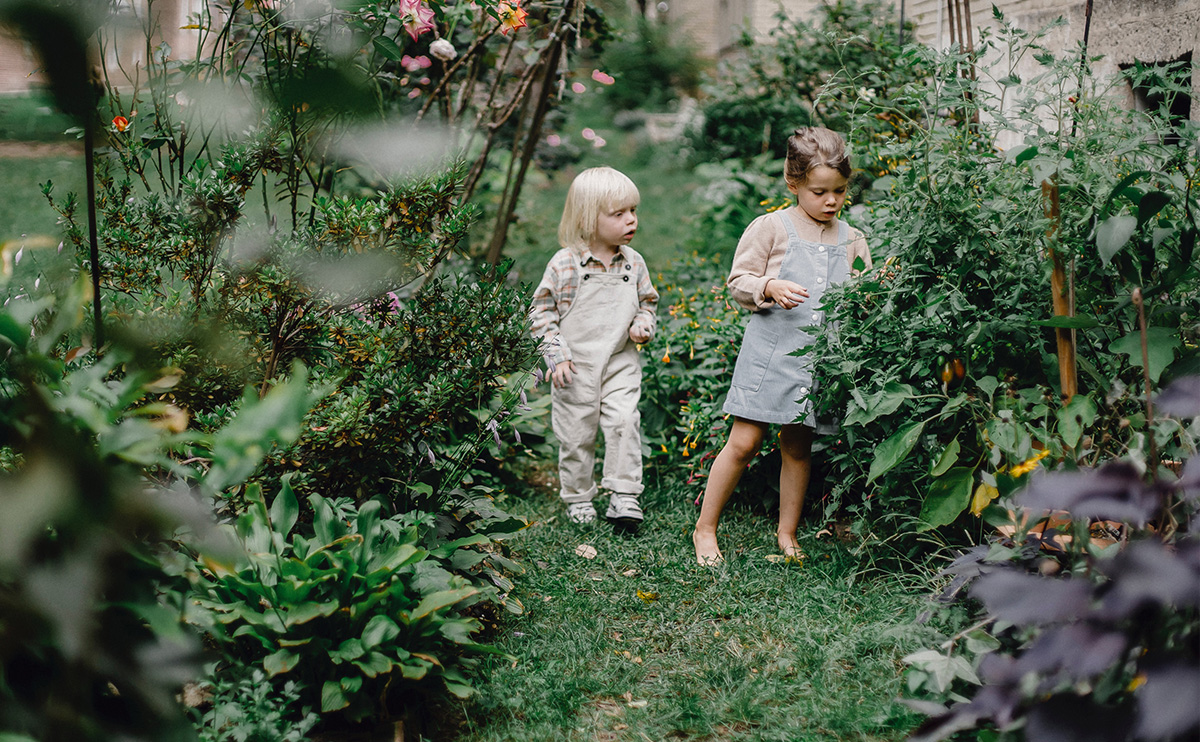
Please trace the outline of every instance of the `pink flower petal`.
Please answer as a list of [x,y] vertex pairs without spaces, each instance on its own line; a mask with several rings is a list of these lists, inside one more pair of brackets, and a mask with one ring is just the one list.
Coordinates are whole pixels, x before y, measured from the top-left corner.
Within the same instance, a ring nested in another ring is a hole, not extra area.
[[579,94],[586,92],[586,86],[579,82],[576,82],[572,84],[571,88],[574,93]]
[[596,134],[594,130],[590,128],[584,128],[581,133],[581,136],[586,140],[590,141],[596,138]]

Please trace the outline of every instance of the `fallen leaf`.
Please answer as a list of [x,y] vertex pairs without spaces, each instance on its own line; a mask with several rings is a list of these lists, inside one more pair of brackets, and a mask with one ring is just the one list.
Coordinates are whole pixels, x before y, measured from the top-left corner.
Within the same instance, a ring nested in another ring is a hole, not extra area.
[[627,703],[630,708],[645,708],[648,704],[648,700],[640,700],[632,701],[632,700]]
[[575,550],[575,554],[587,559],[593,559],[598,555],[598,551],[593,546],[586,544],[579,544]]
[[636,569],[630,569],[623,572],[622,575],[626,577],[631,577],[635,576],[640,572]]
[[639,588],[636,592],[637,597],[647,603],[651,603],[659,599],[659,594],[656,592],[641,591]]

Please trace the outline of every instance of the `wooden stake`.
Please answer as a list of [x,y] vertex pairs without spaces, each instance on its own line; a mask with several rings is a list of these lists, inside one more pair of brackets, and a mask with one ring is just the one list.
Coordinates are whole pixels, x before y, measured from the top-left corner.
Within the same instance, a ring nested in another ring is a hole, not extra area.
[[[1051,285],[1053,313],[1057,317],[1074,317],[1073,303],[1068,290],[1069,283],[1063,259],[1054,248],[1060,221],[1059,188],[1056,182],[1043,181],[1042,187],[1044,214],[1051,222],[1046,232],[1047,254],[1052,263]],[[1078,391],[1076,351],[1073,334],[1070,328],[1055,327],[1061,388],[1065,402],[1069,402]]]

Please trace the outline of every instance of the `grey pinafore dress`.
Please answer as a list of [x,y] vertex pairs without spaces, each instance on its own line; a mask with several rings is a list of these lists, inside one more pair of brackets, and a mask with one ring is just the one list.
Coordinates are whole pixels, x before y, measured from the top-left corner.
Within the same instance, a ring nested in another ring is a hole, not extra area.
[[799,423],[816,428],[814,408],[808,397],[814,386],[812,363],[807,355],[797,357],[789,354],[812,344],[814,336],[799,328],[822,325],[825,313],[820,309],[824,291],[832,284],[843,282],[849,277],[848,252],[848,224],[838,219],[837,244],[831,245],[801,239],[791,218],[780,210],[779,216],[787,231],[788,244],[778,278],[797,282],[808,290],[809,298],[791,310],[774,307],[756,311],[749,320],[738,355],[731,385],[723,409],[726,413],[749,420],[777,424]]

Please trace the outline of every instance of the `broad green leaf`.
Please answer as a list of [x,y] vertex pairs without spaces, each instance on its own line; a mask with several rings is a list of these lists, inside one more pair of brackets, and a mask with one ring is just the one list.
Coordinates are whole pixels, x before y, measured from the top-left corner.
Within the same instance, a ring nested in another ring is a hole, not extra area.
[[[1147,332],[1147,354],[1149,362],[1149,375],[1152,382],[1157,383],[1161,373],[1173,361],[1175,350],[1181,346],[1177,331],[1164,327],[1148,327]],[[1110,344],[1109,348],[1110,352],[1121,353],[1129,356],[1131,365],[1140,368],[1144,367],[1140,332],[1134,331]]]
[[957,461],[960,450],[960,445],[957,436],[945,449],[930,473],[930,477],[939,477],[952,467]]
[[359,668],[368,677],[374,678],[378,675],[390,672],[395,663],[385,655],[376,651],[372,651],[365,660],[355,660],[352,664]]
[[443,636],[451,641],[461,645],[472,644],[471,634],[479,628],[478,622],[473,619],[446,619],[438,629]]
[[289,472],[281,477],[281,488],[279,493],[273,501],[269,512],[271,521],[274,531],[284,537],[291,531],[299,515],[299,506],[290,484],[294,472]]
[[968,650],[976,654],[994,651],[1002,647],[1001,642],[982,629],[977,629],[967,634],[965,638],[965,645]]
[[322,713],[327,713],[347,707],[349,705],[349,701],[338,682],[334,681],[326,681],[322,688],[321,709]]
[[330,659],[337,663],[347,662],[356,660],[363,656],[367,651],[363,641],[358,638],[351,638],[342,642],[338,648],[329,653]]
[[978,685],[982,683],[968,662],[960,657],[943,655],[935,650],[926,649],[904,657],[901,661],[928,674],[933,681],[934,689],[940,693],[946,691],[956,678]]
[[461,548],[472,546],[490,544],[491,540],[488,536],[481,534],[474,534],[474,535],[462,538],[443,544],[436,548],[430,550],[429,554],[434,557],[444,559],[449,557],[457,550]]
[[317,495],[311,495],[309,500],[313,510],[313,525],[315,534],[322,546],[327,546],[339,538],[341,529],[332,509],[326,499]]
[[264,658],[263,662],[263,666],[267,673],[271,677],[288,672],[296,666],[300,660],[299,654],[287,648],[279,650]]
[[1144,224],[1160,212],[1164,207],[1170,203],[1171,197],[1162,191],[1158,190],[1153,190],[1142,195],[1138,203],[1138,209],[1137,218],[1139,227]]
[[992,376],[986,376],[976,380],[976,387],[985,394],[989,401],[991,401],[999,384],[998,380]]
[[1103,264],[1107,266],[1115,254],[1128,243],[1139,225],[1136,217],[1126,215],[1110,216],[1096,227],[1096,244]]
[[1058,328],[1088,329],[1098,327],[1100,323],[1092,317],[1084,315],[1068,316],[1060,315],[1044,320],[1035,320],[1033,324],[1039,326]]
[[899,463],[910,453],[923,431],[925,421],[920,421],[904,427],[887,439],[875,450],[875,454],[869,470],[868,483],[895,467]]
[[971,486],[973,482],[973,470],[968,467],[956,467],[951,469],[943,476],[933,480],[922,507],[920,518],[926,529],[946,525],[952,522],[968,507],[971,495]]
[[434,593],[424,598],[410,615],[410,621],[415,621],[425,617],[440,609],[450,606],[478,593],[480,589],[473,587],[465,587],[456,589],[447,590]]
[[398,663],[403,677],[407,679],[416,680],[425,677],[432,664],[418,658],[412,658],[410,663]]
[[1056,414],[1059,424],[1058,430],[1064,441],[1071,448],[1077,447],[1081,439],[1083,430],[1094,422],[1097,414],[1097,407],[1095,403],[1087,394],[1075,394],[1067,405],[1058,410]]
[[356,523],[356,530],[363,538],[359,551],[359,562],[365,565],[369,560],[375,539],[381,530],[379,521],[380,503],[376,500],[370,500],[361,506]]
[[318,617],[329,616],[339,608],[337,601],[330,601],[323,603],[310,602],[292,606],[287,610],[284,622],[286,626],[290,627],[303,624]]
[[846,425],[865,424],[896,411],[906,400],[915,396],[915,390],[909,385],[893,381],[887,383],[880,391],[863,400],[862,410],[852,410],[845,421]]
[[372,44],[376,51],[390,60],[396,62],[400,62],[403,57],[403,52],[397,43],[391,38],[384,36],[377,36],[372,38]]
[[377,615],[371,619],[363,630],[362,641],[367,648],[373,648],[396,637],[400,634],[400,628],[389,616]]

